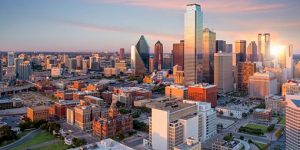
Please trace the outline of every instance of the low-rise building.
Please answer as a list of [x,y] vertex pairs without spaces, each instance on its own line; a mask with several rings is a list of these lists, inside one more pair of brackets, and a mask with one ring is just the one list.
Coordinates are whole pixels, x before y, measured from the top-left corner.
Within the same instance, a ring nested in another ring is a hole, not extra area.
[[201,150],[201,144],[200,142],[195,140],[193,137],[189,137],[186,141],[186,142],[175,147],[174,146],[174,150]]
[[238,140],[226,141],[222,140],[218,140],[212,144],[212,150],[238,150],[242,149],[243,145]]
[[104,68],[104,76],[109,77],[114,76],[118,76],[120,73],[120,69],[118,68]]
[[216,107],[217,103],[217,96],[218,90],[216,85],[212,85],[207,83],[201,83],[199,84],[193,85],[188,87],[188,99],[191,100],[196,101],[207,102],[211,103],[212,108],[213,107]]
[[265,101],[266,109],[271,109],[273,113],[282,114],[286,113],[285,112],[286,102],[284,97],[282,96],[277,96],[271,95],[273,96],[269,96],[265,97]]
[[188,89],[184,86],[178,85],[169,85],[171,86],[166,86],[165,89],[165,95],[166,97],[175,98],[178,100],[188,99],[187,98]]
[[261,121],[268,122],[272,120],[272,110],[270,109],[255,109],[253,113],[253,118],[258,121]]
[[107,139],[102,140],[99,142],[95,143],[81,146],[81,147],[69,149],[70,150],[83,150],[81,149],[88,150],[135,150],[123,144],[113,140],[109,138]]
[[215,108],[216,110],[220,115],[233,118],[242,119],[243,115],[243,113],[248,114],[250,109],[246,106],[242,106],[238,105],[237,106],[233,105],[234,106],[219,107],[219,106]]
[[273,73],[269,72],[261,73],[257,72],[252,76],[249,77],[249,97],[252,98],[259,98],[263,99],[266,97],[264,96],[275,95],[278,93],[277,80],[276,76]]
[[103,106],[104,104],[104,100],[98,97],[93,96],[89,95],[85,96],[84,95],[84,99],[89,102],[93,104],[98,104],[96,105]]
[[33,106],[31,107],[27,107],[27,117],[32,121],[44,120],[48,120],[49,118],[49,107],[47,106]]
[[282,96],[291,95],[299,94],[300,92],[300,80],[295,79],[293,80],[288,80],[284,83],[282,85]]
[[10,99],[4,99],[0,100],[0,110],[6,109],[17,108],[23,106],[23,103],[21,99],[17,98],[14,98]]

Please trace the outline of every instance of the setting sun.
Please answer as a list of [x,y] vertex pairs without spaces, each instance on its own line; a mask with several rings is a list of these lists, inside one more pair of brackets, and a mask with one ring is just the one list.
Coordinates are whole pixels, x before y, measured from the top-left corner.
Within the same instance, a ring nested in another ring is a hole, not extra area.
[[271,55],[272,55],[276,57],[281,54],[282,54],[285,48],[285,46],[277,44],[273,45],[271,45],[271,53],[270,51]]

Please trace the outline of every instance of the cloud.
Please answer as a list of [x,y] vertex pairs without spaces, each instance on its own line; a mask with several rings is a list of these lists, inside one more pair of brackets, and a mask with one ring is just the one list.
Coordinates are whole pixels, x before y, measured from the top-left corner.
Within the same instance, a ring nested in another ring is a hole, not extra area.
[[103,3],[123,5],[134,6],[150,8],[161,9],[183,10],[184,10],[186,4],[191,3],[199,3],[205,11],[209,12],[222,13],[234,13],[249,12],[253,13],[258,12],[262,12],[281,9],[285,7],[287,5],[284,3],[273,3],[275,2],[263,3],[258,1],[252,0],[222,0],[224,1],[216,0],[189,0],[185,1],[181,0],[150,0],[152,1],[146,0],[88,0],[86,1],[93,2],[103,2]]

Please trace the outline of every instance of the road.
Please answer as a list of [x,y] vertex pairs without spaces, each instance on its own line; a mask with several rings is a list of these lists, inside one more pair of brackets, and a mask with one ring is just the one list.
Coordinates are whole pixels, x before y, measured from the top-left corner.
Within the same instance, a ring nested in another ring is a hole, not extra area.
[[16,141],[15,142],[0,148],[0,150],[8,150],[18,146],[30,140],[36,135],[42,131],[39,129],[35,129],[37,130],[34,130],[30,132],[26,135],[24,136],[20,139]]

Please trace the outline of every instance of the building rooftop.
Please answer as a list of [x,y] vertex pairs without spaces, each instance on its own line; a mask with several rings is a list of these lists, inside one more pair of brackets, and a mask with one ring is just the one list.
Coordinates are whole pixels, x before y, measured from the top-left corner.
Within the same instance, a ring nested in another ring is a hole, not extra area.
[[157,101],[147,104],[147,106],[152,108],[161,110],[166,111],[173,112],[186,108],[190,107],[195,106],[195,104],[181,103],[183,102],[175,101]]
[[187,87],[181,85],[177,85],[174,84],[169,86],[170,88],[174,88],[178,89],[187,90]]
[[40,106],[33,106],[27,108],[34,110],[33,111],[45,110],[50,108],[49,107],[44,105]]
[[212,84],[206,83],[200,83],[198,84],[197,84],[189,86],[189,87],[193,87],[206,88],[212,88],[217,86]]
[[60,100],[54,103],[61,105],[67,105],[78,104],[81,102],[78,100]]
[[291,99],[291,100],[294,104],[295,105],[299,108],[300,106],[300,100]]
[[[262,109],[258,108],[254,110],[255,112],[264,113],[271,112],[271,109]],[[300,104],[300,103],[299,102],[299,104]]]
[[90,144],[75,148],[69,149],[70,150],[83,150],[81,149],[90,150],[135,150],[125,145],[113,140],[109,138],[107,139],[101,140],[101,141],[96,143]]

